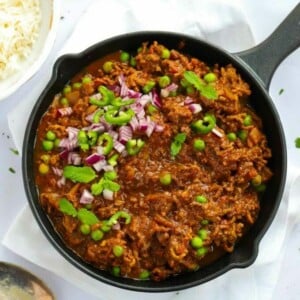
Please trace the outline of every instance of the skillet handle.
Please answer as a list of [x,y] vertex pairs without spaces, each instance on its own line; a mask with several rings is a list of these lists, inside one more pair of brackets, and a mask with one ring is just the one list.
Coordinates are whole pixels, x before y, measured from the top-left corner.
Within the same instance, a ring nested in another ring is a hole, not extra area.
[[245,62],[258,74],[267,89],[269,88],[272,76],[278,66],[289,54],[300,46],[300,2],[284,20],[267,39],[260,44],[250,49],[234,54],[241,58]]

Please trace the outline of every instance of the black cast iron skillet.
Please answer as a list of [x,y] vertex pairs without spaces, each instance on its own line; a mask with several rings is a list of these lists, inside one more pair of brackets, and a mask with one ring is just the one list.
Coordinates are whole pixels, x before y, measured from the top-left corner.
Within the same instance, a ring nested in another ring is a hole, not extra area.
[[[273,73],[280,61],[300,45],[300,5],[298,5],[286,19],[268,39],[257,47],[237,54],[231,54],[213,45],[193,37],[177,33],[161,32],[137,32],[114,37],[99,43],[76,55],[65,55],[59,58],[54,65],[52,77],[37,101],[30,116],[26,130],[23,148],[23,179],[28,200],[34,216],[44,234],[61,255],[77,268],[89,275],[101,281],[111,285],[127,289],[146,292],[165,292],[183,289],[204,283],[219,276],[233,268],[243,268],[252,264],[257,257],[259,242],[270,225],[274,217],[281,200],[286,178],[287,157],[285,140],[280,119],[267,90]],[[270,164],[274,175],[261,199],[261,210],[256,222],[236,246],[233,252],[222,257],[213,263],[195,272],[187,273],[169,278],[161,282],[143,281],[114,277],[107,272],[98,270],[82,260],[66,247],[55,230],[39,204],[38,195],[35,185],[35,175],[33,171],[33,154],[37,128],[42,115],[46,112],[56,93],[60,92],[66,83],[76,74],[86,66],[98,58],[121,49],[134,52],[142,42],[155,40],[163,44],[170,49],[177,49],[180,42],[184,41],[185,47],[179,51],[197,57],[209,64],[234,65],[242,76],[251,86],[253,93],[251,97],[251,104],[263,121],[264,130],[273,154]]]

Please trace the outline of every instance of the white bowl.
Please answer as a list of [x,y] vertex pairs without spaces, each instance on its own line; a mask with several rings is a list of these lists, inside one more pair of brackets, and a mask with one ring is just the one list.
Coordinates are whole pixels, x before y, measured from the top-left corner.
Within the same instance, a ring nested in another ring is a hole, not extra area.
[[40,0],[41,10],[41,23],[39,35],[37,41],[36,41],[32,50],[32,53],[24,63],[22,66],[22,71],[18,72],[4,80],[0,80],[0,101],[3,100],[13,93],[34,75],[39,69],[48,56],[53,46],[56,35],[58,22],[60,17],[60,13],[59,0]]

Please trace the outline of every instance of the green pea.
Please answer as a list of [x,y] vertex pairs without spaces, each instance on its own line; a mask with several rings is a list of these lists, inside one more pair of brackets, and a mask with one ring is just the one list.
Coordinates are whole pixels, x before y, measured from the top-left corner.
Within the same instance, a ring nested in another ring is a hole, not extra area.
[[56,138],[56,134],[52,131],[48,130],[50,131],[47,131],[46,135],[46,139],[52,141],[54,141]]
[[106,220],[102,221],[101,231],[102,230],[104,232],[109,232],[111,230],[111,226],[109,225],[108,224],[108,220]]
[[78,89],[77,90],[81,88],[82,84],[83,83],[78,82],[75,82],[75,84],[74,82],[72,86],[74,89]]
[[116,276],[116,277],[120,276],[120,274],[121,270],[119,266],[114,266],[112,269],[112,275]]
[[91,238],[95,241],[99,241],[103,238],[104,234],[101,230],[97,229],[97,230],[92,231],[91,236]]
[[85,235],[91,234],[90,233],[91,230],[90,225],[86,224],[81,224],[80,229],[81,233]]
[[196,139],[194,142],[193,146],[195,150],[199,151],[203,151],[205,149],[206,145],[204,140],[200,139]]
[[45,151],[50,151],[52,150],[54,146],[54,142],[52,141],[47,140],[43,140],[42,142],[42,146]]
[[141,280],[145,280],[149,278],[151,273],[147,270],[144,270],[140,272],[139,277]]
[[233,142],[234,141],[235,141],[237,137],[235,133],[233,132],[231,132],[227,134],[227,136],[228,140]]
[[266,189],[266,185],[263,183],[259,184],[261,185],[255,186],[256,191],[259,192],[264,192]]
[[172,178],[171,174],[167,172],[168,173],[164,173],[160,176],[159,180],[160,178],[160,183],[163,185],[170,185],[172,181]]
[[43,175],[47,174],[49,171],[49,166],[47,164],[43,163],[42,162],[39,166],[39,173]]
[[195,236],[197,237],[192,238],[190,242],[191,246],[195,249],[198,249],[202,247],[203,245],[203,241],[199,236]]
[[128,62],[130,59],[130,54],[128,52],[122,51],[121,51],[120,57],[120,61],[126,63],[124,62]]
[[252,116],[250,115],[246,115],[246,116],[243,121],[243,125],[246,126],[250,126],[252,123]]
[[82,79],[82,84],[87,84],[92,82],[92,81],[91,77],[87,76],[84,76]]
[[106,74],[107,72],[107,74],[111,72],[113,68],[113,63],[110,61],[106,61],[103,65],[103,69]]
[[42,154],[44,155],[41,155],[41,159],[44,163],[49,164],[50,160],[50,155],[46,154]]
[[197,202],[202,203],[206,203],[207,202],[207,198],[203,195],[197,195],[195,199]]
[[199,256],[204,256],[208,251],[209,250],[205,247],[200,247],[200,248],[196,250],[196,255]]
[[54,147],[57,147],[55,148],[59,147],[60,143],[61,140],[57,138],[54,140]]
[[61,105],[65,106],[69,106],[69,103],[67,98],[64,97],[60,99],[60,101]]
[[66,85],[63,90],[63,93],[66,94],[70,93],[72,91],[72,87],[70,85]]
[[136,67],[137,63],[135,58],[133,57],[131,57],[130,60],[130,64],[132,67]]
[[261,174],[260,176],[259,174],[255,176],[251,181],[252,185],[254,186],[258,186],[262,183],[262,179]]
[[203,240],[205,240],[206,239],[208,235],[208,231],[205,229],[200,229],[198,232],[198,236]]
[[170,77],[166,75],[164,76],[162,76],[160,77],[158,82],[160,87],[163,88],[164,88],[169,85],[170,85],[171,81]]
[[115,245],[113,248],[113,254],[117,257],[118,257],[122,256],[124,252],[124,248],[123,247],[119,245]]
[[216,81],[217,77],[214,73],[210,72],[211,73],[207,73],[204,77],[204,80],[208,83],[210,83]]
[[249,133],[245,130],[241,130],[238,132],[238,136],[241,141],[246,141],[248,134]]
[[169,59],[170,57],[170,51],[168,49],[164,48],[162,51],[161,56],[162,59]]
[[209,224],[209,220],[204,219],[201,221],[201,225],[205,226]]
[[153,88],[155,86],[155,82],[151,80],[150,81],[149,80],[143,88],[143,92],[146,94],[150,92]]

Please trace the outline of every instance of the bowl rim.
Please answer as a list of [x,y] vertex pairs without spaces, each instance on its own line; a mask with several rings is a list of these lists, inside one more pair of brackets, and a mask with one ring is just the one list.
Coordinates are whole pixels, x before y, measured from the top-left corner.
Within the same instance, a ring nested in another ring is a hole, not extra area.
[[[49,55],[53,47],[55,41],[60,15],[61,8],[60,7],[60,0],[48,0],[51,4],[52,8],[52,12],[50,22],[50,29],[47,35],[44,46],[42,47],[42,51],[37,57],[33,64],[21,75],[20,78],[9,87],[1,91],[0,96],[0,101],[5,100],[15,92],[36,74]],[[41,2],[42,0],[38,0]]]

